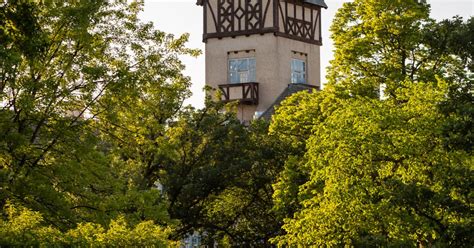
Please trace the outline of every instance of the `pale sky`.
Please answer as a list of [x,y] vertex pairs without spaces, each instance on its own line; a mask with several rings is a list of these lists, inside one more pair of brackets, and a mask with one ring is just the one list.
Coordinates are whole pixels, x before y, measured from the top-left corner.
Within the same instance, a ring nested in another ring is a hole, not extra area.
[[[190,39],[187,46],[193,48],[200,48],[204,53],[204,43],[202,43],[202,7],[196,5],[196,0],[145,0],[145,4],[144,11],[141,15],[142,20],[153,22],[156,28],[165,32],[174,34],[178,36],[184,33],[190,33]],[[193,96],[186,102],[198,108],[203,106],[204,94],[202,90],[204,86],[205,76],[205,65],[204,54],[196,58],[182,56],[182,60],[186,66],[184,74],[191,77],[193,85],[191,89]],[[322,10],[322,22],[323,44],[321,48],[321,79],[323,83],[325,82],[326,68],[333,56],[333,46],[330,38],[329,27],[331,24],[337,9],[341,7],[344,2],[349,2],[349,0],[325,0],[329,8]],[[466,19],[474,15],[474,0],[428,0],[432,7],[431,16],[439,20],[449,18],[458,15]]]

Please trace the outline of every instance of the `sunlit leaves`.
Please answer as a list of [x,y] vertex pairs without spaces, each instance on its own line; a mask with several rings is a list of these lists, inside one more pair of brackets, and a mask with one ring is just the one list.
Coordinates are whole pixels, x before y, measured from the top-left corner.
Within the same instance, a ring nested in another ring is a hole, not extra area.
[[[332,35],[335,45],[335,55],[328,72],[328,81],[331,87],[335,87],[348,95],[360,95],[378,98],[379,94],[379,89],[383,84],[385,89],[384,97],[396,97],[395,92],[401,86],[400,82],[407,80],[416,82],[433,81],[438,77],[448,78],[455,83],[466,79],[465,67],[468,62],[465,53],[459,52],[457,47],[465,47],[465,51],[471,50],[469,43],[459,36],[458,32],[465,32],[464,37],[468,36],[468,26],[460,19],[438,23],[429,17],[429,5],[413,0],[402,1],[382,0],[363,0],[347,3],[337,12],[336,17],[331,27]],[[456,38],[462,43],[454,45],[450,42]]]
[[5,210],[8,215],[7,221],[0,220],[0,244],[5,245],[50,247],[81,246],[93,247],[122,246],[171,247],[177,246],[177,243],[167,240],[171,230],[156,225],[151,221],[143,221],[133,226],[129,225],[123,217],[118,217],[105,227],[99,224],[93,223],[81,223],[75,228],[63,232],[52,226],[48,226],[44,225],[42,215],[38,212],[32,211],[26,208],[7,204]]
[[[280,245],[320,246],[327,245],[332,246],[351,245],[360,246],[377,245],[388,246],[425,244],[464,245],[468,236],[470,221],[470,194],[467,190],[472,182],[472,155],[461,150],[445,150],[441,130],[447,120],[438,109],[439,102],[443,101],[447,91],[446,83],[438,82],[438,84],[406,83],[396,92],[403,105],[396,100],[383,101],[359,97],[340,100],[338,107],[319,115],[327,117],[313,120],[314,129],[307,139],[304,159],[300,161],[299,174],[305,175],[306,181],[289,173],[296,167],[289,167],[293,162],[289,161],[280,181],[276,186],[276,203],[287,202],[297,199],[296,213],[288,218],[283,228],[289,233],[273,240]],[[275,128],[283,121],[290,108],[283,106],[276,119]],[[318,102],[325,94],[319,93],[307,96],[309,101]],[[318,108],[305,110],[309,116],[317,112]]]
[[[136,0],[130,3],[118,1],[60,2],[51,3],[11,1],[0,6],[0,52],[1,56],[0,65],[0,206],[8,201],[25,207],[41,215],[41,227],[54,225],[63,235],[79,223],[89,223],[93,226],[106,226],[112,220],[122,219],[133,226],[147,220],[139,231],[161,229],[154,222],[163,225],[171,224],[167,216],[165,199],[159,191],[151,188],[154,182],[147,174],[151,167],[156,167],[157,160],[155,154],[166,153],[168,148],[164,136],[170,122],[176,118],[185,98],[189,96],[190,80],[181,73],[184,67],[178,57],[182,55],[198,55],[199,51],[185,47],[188,36],[175,37],[156,30],[151,23],[142,23],[137,16],[144,3]],[[132,236],[133,229],[124,229]]]

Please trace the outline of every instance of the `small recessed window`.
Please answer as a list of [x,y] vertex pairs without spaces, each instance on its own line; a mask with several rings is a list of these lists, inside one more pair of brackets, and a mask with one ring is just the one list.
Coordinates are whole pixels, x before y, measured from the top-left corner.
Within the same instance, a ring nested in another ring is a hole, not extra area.
[[306,83],[306,63],[304,60],[296,59],[292,59],[291,66],[291,83],[296,84],[302,83],[302,84]]
[[229,82],[232,83],[240,83],[255,82],[256,80],[256,63],[255,58],[239,58],[237,59],[229,59]]

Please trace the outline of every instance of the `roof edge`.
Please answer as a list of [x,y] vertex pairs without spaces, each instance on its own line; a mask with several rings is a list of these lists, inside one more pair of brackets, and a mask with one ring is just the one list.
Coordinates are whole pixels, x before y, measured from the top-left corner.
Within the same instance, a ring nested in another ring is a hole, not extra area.
[[307,84],[300,84],[302,83],[295,84],[291,83],[285,88],[275,100],[257,119],[261,119],[270,120],[274,113],[275,113],[276,107],[279,107],[284,100],[290,96],[298,92],[305,90],[309,92],[313,90],[320,90],[320,86],[313,85]]
[[322,7],[326,9],[328,8],[328,7],[325,2],[324,0],[303,0],[303,2],[311,4]]
[[[328,8],[328,7],[324,0],[303,0],[304,3],[306,3],[322,7],[326,9]],[[196,5],[204,6],[203,5],[204,0],[197,0],[196,3]]]

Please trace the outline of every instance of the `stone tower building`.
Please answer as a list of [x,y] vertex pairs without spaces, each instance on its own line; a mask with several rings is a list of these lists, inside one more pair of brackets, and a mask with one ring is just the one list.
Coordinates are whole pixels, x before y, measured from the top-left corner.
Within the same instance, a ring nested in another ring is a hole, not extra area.
[[320,48],[322,44],[321,33],[321,8],[328,8],[323,0],[198,0],[197,4],[203,7],[203,17],[204,26],[203,39],[205,43],[206,75],[206,84],[222,92],[222,100],[227,101],[239,100],[238,113],[238,118],[245,122],[257,117],[267,117],[271,115],[274,106],[286,96],[296,91],[320,87]]

